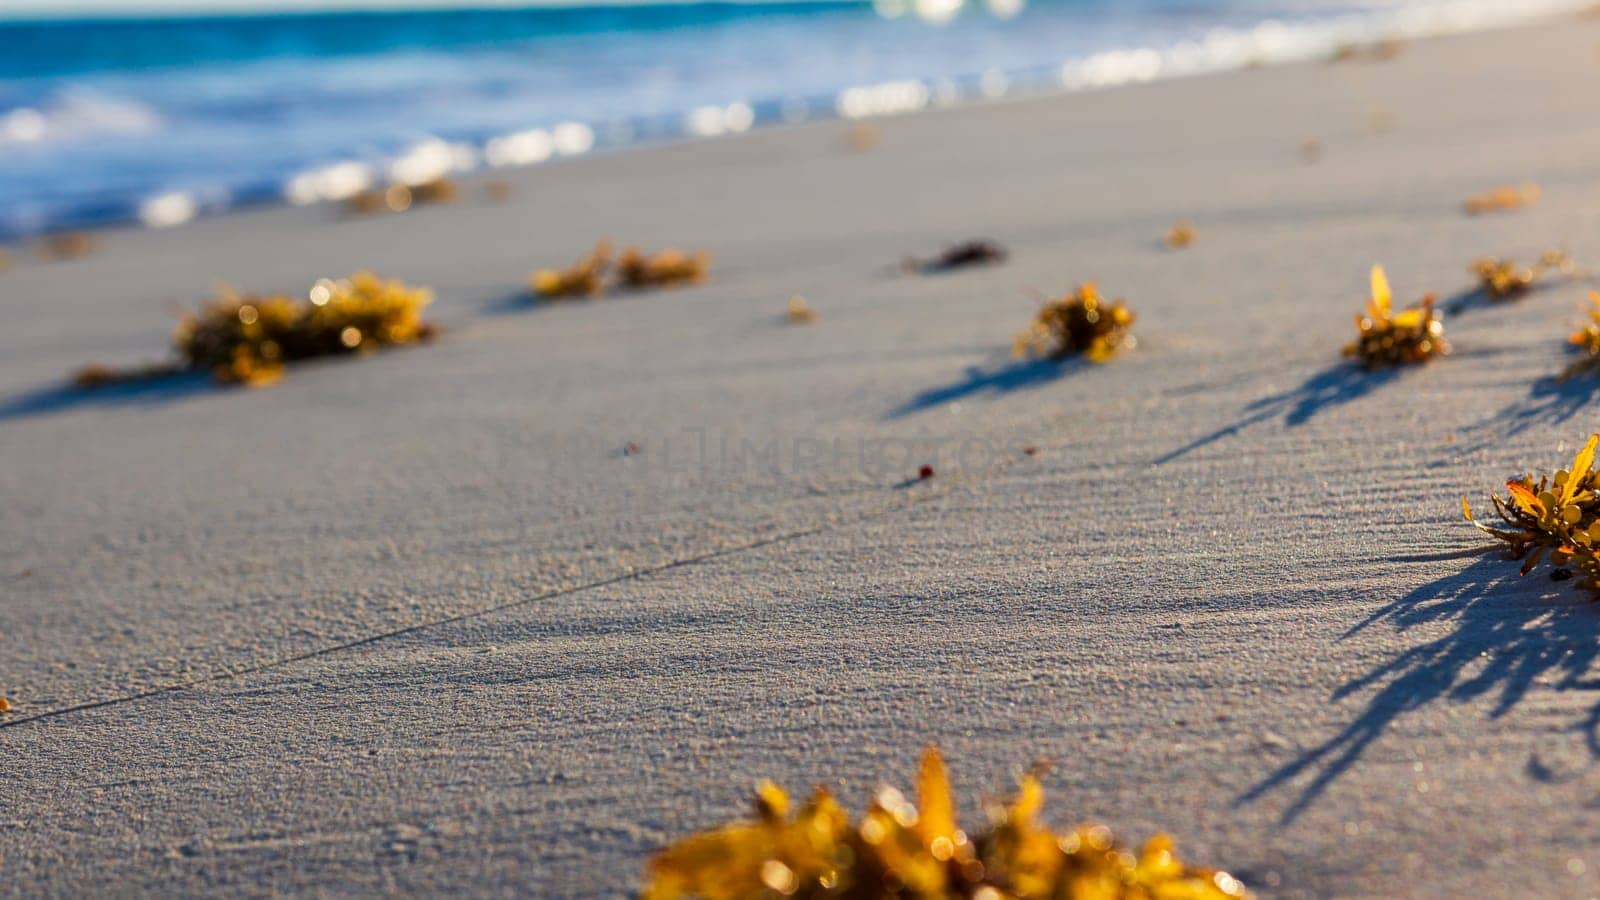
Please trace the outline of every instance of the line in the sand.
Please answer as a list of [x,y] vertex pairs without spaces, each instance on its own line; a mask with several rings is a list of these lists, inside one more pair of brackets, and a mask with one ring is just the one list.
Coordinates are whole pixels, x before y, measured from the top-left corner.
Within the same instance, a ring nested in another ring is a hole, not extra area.
[[[851,518],[765,538],[738,546],[679,558],[660,564],[480,609],[472,610],[358,638],[297,654],[115,697],[79,703],[0,722],[0,730],[26,724],[133,702],[204,685],[227,681],[438,627],[489,615],[502,611],[620,583],[832,531],[846,524],[859,524],[909,507],[934,495],[923,492]],[[999,465],[965,480],[974,480],[1006,468],[1007,460]],[[889,497],[904,496],[891,488]]]
[[[936,495],[930,492],[906,495],[902,489],[927,480],[925,476],[880,489],[890,501],[878,509],[864,512],[857,516],[757,540],[735,547],[706,552],[480,609],[472,610],[366,636],[297,654],[106,699],[82,702],[0,722],[0,730],[64,716],[138,701],[199,686],[231,680],[442,626],[485,616],[506,610],[575,594],[832,531],[847,524],[856,525],[911,507]],[[967,475],[941,479],[944,484],[977,482],[1001,473],[1033,452],[1016,459],[1002,457],[992,465]]]
[[570,595],[786,542],[819,533],[837,526],[819,526],[766,538],[736,547],[681,558],[657,565],[496,605],[423,622],[256,664],[120,696],[75,704],[0,723],[0,729],[136,701],[199,686],[233,679],[419,632],[431,628],[463,621],[538,602]]

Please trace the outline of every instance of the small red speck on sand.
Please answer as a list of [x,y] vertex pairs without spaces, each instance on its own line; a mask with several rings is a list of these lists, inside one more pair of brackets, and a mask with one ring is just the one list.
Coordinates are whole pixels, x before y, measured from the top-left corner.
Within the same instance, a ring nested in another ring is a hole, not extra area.
[[1024,454],[1031,457],[1034,456],[1039,452],[1037,447],[1029,446],[1022,449]]
[[642,451],[641,447],[638,443],[630,441],[624,446],[624,455],[629,456],[639,455]]
[[926,480],[931,479],[934,475],[934,470],[932,466],[928,465],[922,465],[919,470],[919,478],[922,480]]
[[5,698],[0,696],[0,713],[11,711],[11,703]]

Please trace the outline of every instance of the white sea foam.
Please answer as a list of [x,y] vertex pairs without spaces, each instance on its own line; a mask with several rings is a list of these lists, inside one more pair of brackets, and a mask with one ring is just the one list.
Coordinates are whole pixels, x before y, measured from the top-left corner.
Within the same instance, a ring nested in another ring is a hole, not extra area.
[[309,170],[292,176],[285,185],[284,194],[289,203],[302,205],[324,200],[344,200],[371,187],[375,181],[375,170],[370,164],[356,161],[346,161]]
[[552,131],[554,149],[561,155],[576,155],[585,153],[594,147],[595,135],[593,130],[589,125],[579,122],[565,122],[556,126]]
[[1062,62],[1059,72],[1060,85],[1069,90],[1099,88],[1166,78],[1217,72],[1253,65],[1290,63],[1322,58],[1343,46],[1387,39],[1410,39],[1506,27],[1588,7],[1590,0],[1456,0],[1425,6],[1376,9],[1368,13],[1346,14],[1290,24],[1270,18],[1248,29],[1214,29],[1199,41],[1187,41],[1166,47],[1140,47],[1113,49]]
[[554,152],[554,143],[549,131],[536,128],[516,132],[491,139],[486,145],[484,155],[488,165],[495,167],[531,165],[550,159]]
[[[373,186],[393,182],[416,184],[485,164],[495,167],[528,165],[591,152],[600,140],[608,147],[623,147],[638,141],[741,133],[765,121],[792,122],[833,115],[850,120],[911,113],[927,108],[1054,90],[1084,90],[1268,64],[1326,58],[1342,45],[1455,33],[1512,25],[1585,8],[1592,0],[1445,0],[1409,2],[1338,0],[1274,0],[1268,5],[1281,16],[1247,27],[1219,27],[1173,43],[1112,47],[1051,62],[1048,49],[1019,57],[1012,68],[994,65],[1005,57],[983,56],[980,77],[959,78],[930,66],[929,77],[869,81],[833,91],[817,86],[817,94],[743,99],[704,104],[662,120],[621,114],[592,124],[574,120],[523,129],[508,121],[498,136],[472,144],[427,137],[389,154],[353,151],[348,141],[342,151],[354,156],[309,167],[282,179],[281,197],[296,204],[344,199]],[[100,136],[159,134],[196,125],[175,111],[169,124],[155,109],[111,94],[110,89],[74,85],[17,101],[11,109],[0,109],[0,153],[14,149],[22,160],[48,160],[56,143],[88,147]],[[93,214],[130,217],[154,226],[177,224],[228,205],[228,194],[214,198],[175,172],[133,189],[113,184],[106,200],[121,212]],[[72,207],[22,191],[10,204],[0,203],[0,233],[57,227],[72,220]],[[940,21],[962,6],[1000,17],[1021,9],[1022,0],[871,0],[882,13]],[[237,172],[237,184],[217,175],[215,188],[253,191],[250,178],[260,178],[261,166]],[[1239,0],[1237,7],[1214,3],[1219,20],[1246,21],[1249,7]],[[161,182],[183,184],[183,189],[160,189]],[[47,164],[29,162],[35,168],[47,172]]]
[[199,205],[194,195],[184,191],[174,191],[161,194],[147,199],[140,206],[138,214],[140,221],[149,227],[161,228],[178,226],[191,220],[199,213]]
[[76,140],[110,134],[126,134],[155,131],[161,124],[161,116],[150,108],[130,101],[112,98],[81,89],[67,91],[31,106],[19,106],[0,115],[0,146]]
[[692,136],[705,137],[747,131],[754,124],[754,112],[750,105],[743,102],[736,102],[723,106],[703,106],[695,108],[685,118],[685,128]]

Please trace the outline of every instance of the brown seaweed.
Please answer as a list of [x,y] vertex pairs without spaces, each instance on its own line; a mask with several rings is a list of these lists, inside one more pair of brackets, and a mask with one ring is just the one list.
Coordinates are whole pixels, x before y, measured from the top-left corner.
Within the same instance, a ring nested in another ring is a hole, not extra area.
[[950,246],[935,257],[923,260],[909,257],[903,261],[902,266],[906,271],[924,274],[935,274],[967,267],[1001,264],[1008,259],[1008,251],[997,242],[985,238],[966,241]]
[[530,277],[530,287],[534,294],[545,299],[560,299],[596,296],[603,290],[606,271],[611,266],[612,254],[610,241],[602,240],[596,244],[592,251],[585,257],[566,269],[545,269],[537,271]]
[[253,296],[225,290],[197,312],[183,314],[174,336],[175,362],[123,370],[97,365],[86,366],[73,376],[75,386],[93,388],[151,379],[188,371],[209,372],[219,382],[255,386],[270,384],[280,379],[287,363],[316,357],[365,353],[385,347],[427,340],[436,334],[436,327],[422,320],[422,311],[431,301],[431,291],[361,272],[344,279],[322,279],[312,287],[305,301],[281,295]]
[[1374,266],[1371,273],[1371,297],[1363,314],[1356,317],[1358,338],[1343,349],[1344,355],[1357,358],[1365,367],[1372,368],[1421,363],[1448,353],[1450,348],[1443,335],[1443,323],[1435,312],[1433,295],[1426,296],[1415,306],[1395,313],[1392,309],[1392,292],[1382,266]]
[[1522,561],[1521,574],[1527,575],[1544,560],[1559,571],[1575,571],[1583,588],[1600,594],[1600,494],[1600,474],[1592,470],[1600,435],[1593,435],[1577,454],[1570,468],[1536,478],[1531,474],[1508,480],[1506,499],[1490,494],[1491,503],[1505,528],[1481,524],[1474,517],[1466,497],[1462,498],[1463,514],[1476,528],[1503,543],[1511,559]]
[[815,321],[817,317],[815,310],[799,295],[794,295],[789,299],[786,310],[786,316],[789,323],[800,324],[809,323]]
[[449,203],[459,200],[460,188],[456,181],[447,177],[443,177],[413,185],[397,182],[382,188],[372,188],[355,193],[345,201],[346,208],[353,213],[365,215],[383,212],[403,212],[415,205]]
[[691,254],[675,249],[668,249],[646,255],[634,247],[623,248],[617,259],[617,275],[621,286],[633,289],[678,286],[701,282],[706,278],[711,260],[709,252],[702,250]]
[[1038,822],[1044,794],[1036,771],[1023,775],[1013,798],[988,804],[988,828],[969,834],[958,826],[948,773],[938,750],[929,746],[918,771],[916,803],[892,787],[879,790],[864,814],[854,822],[826,788],[817,787],[808,801],[795,809],[788,794],[768,780],[756,789],[755,818],[692,835],[658,852],[647,865],[642,900],[742,900],[757,897],[868,900],[899,898],[969,898],[1033,900],[1223,900],[1250,896],[1241,881],[1223,871],[1186,865],[1176,854],[1172,838],[1159,833],[1136,854],[1120,846],[1106,826],[1088,823],[1060,833]]
[[1471,215],[1480,215],[1495,212],[1502,212],[1520,209],[1537,203],[1541,197],[1541,189],[1536,183],[1526,183],[1520,186],[1503,185],[1485,193],[1471,196],[1464,201],[1464,210]]
[[99,242],[95,236],[83,231],[66,231],[48,235],[35,244],[34,253],[39,259],[59,261],[83,258],[99,250]]
[[1014,342],[1014,354],[1020,357],[1041,357],[1059,359],[1081,354],[1092,362],[1104,362],[1120,350],[1132,349],[1136,342],[1130,330],[1136,316],[1121,299],[1107,302],[1093,282],[1086,282],[1069,295],[1049,302],[1041,308],[1034,321]]
[[1547,250],[1541,257],[1538,263],[1530,266],[1520,265],[1510,258],[1482,257],[1472,264],[1471,271],[1479,278],[1479,291],[1492,300],[1514,299],[1526,295],[1545,275],[1554,270],[1570,277],[1577,272],[1575,264],[1564,252],[1557,250]]
[[1582,374],[1600,372],[1600,292],[1590,291],[1589,298],[1591,305],[1588,311],[1589,321],[1582,327],[1570,334],[1569,343],[1579,355],[1578,359],[1569,365],[1559,379],[1564,381]]

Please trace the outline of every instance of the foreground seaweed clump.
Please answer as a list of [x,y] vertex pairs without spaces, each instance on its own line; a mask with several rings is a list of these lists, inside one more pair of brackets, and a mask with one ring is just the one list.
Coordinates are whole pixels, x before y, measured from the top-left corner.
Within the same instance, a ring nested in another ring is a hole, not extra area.
[[1136,315],[1119,299],[1107,303],[1093,282],[1086,282],[1069,295],[1046,304],[1039,312],[1030,327],[1015,339],[1014,355],[1058,359],[1081,354],[1091,361],[1100,362],[1111,358],[1118,350],[1134,348],[1136,341],[1129,331]]
[[1593,435],[1577,454],[1571,467],[1534,480],[1532,474],[1507,481],[1508,497],[1490,496],[1498,517],[1510,528],[1496,528],[1477,522],[1465,496],[1462,500],[1464,516],[1477,528],[1505,543],[1513,560],[1524,560],[1521,571],[1526,576],[1545,558],[1564,575],[1575,569],[1581,576],[1581,586],[1600,592],[1600,515],[1599,480],[1593,466],[1600,435]]
[[1224,900],[1249,896],[1241,882],[1224,872],[1186,866],[1174,853],[1171,839],[1161,834],[1149,840],[1138,856],[1116,845],[1105,826],[1085,825],[1061,835],[1035,821],[1044,797],[1036,776],[1024,775],[1015,798],[989,809],[990,827],[971,837],[958,828],[946,769],[937,750],[929,747],[921,761],[916,805],[892,788],[882,789],[856,825],[827,791],[819,787],[808,802],[792,812],[789,795],[768,781],[757,790],[755,820],[696,834],[660,852],[649,864],[643,898],[653,900],[693,897],[712,900],[776,896],[803,898],[1054,898],[1074,900]]
[[313,286],[306,302],[282,296],[256,297],[227,293],[181,321],[174,341],[188,369],[210,371],[221,382],[264,385],[280,379],[285,363],[314,357],[356,353],[429,339],[436,329],[422,320],[422,311],[432,300],[431,292],[362,271],[344,280],[323,279]]
[[422,320],[422,311],[432,300],[430,291],[362,271],[346,279],[318,281],[303,301],[284,296],[252,296],[225,291],[195,314],[184,314],[174,335],[175,362],[121,370],[101,365],[87,365],[72,376],[75,387],[94,388],[147,380],[189,371],[209,371],[219,382],[260,386],[277,381],[288,362],[322,356],[350,354],[426,340],[435,335],[436,327]]
[[1417,305],[1397,313],[1392,310],[1392,292],[1382,266],[1374,266],[1371,273],[1371,296],[1364,315],[1357,316],[1358,339],[1344,347],[1344,355],[1355,357],[1369,368],[1420,363],[1449,352],[1449,346],[1443,336],[1443,323],[1434,312],[1434,296],[1428,295]]

